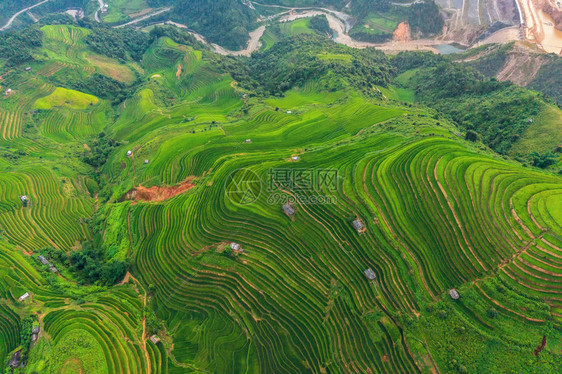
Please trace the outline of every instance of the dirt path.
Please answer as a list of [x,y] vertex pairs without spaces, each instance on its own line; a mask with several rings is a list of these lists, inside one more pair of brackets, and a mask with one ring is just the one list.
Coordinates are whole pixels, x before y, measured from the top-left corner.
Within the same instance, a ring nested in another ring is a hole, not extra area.
[[120,25],[114,26],[114,28],[119,28],[135,24],[142,21],[160,14],[167,12],[171,10],[171,7],[166,7],[149,14],[143,16],[135,19],[131,21]]
[[0,31],[4,31],[5,29],[9,28],[15,19],[20,15],[30,10],[47,2],[51,0],[44,0],[40,2],[29,7],[23,9],[15,13],[8,21],[4,26],[0,28]]
[[104,4],[103,0],[98,0],[99,5],[99,9],[96,12],[94,16],[96,22],[101,23],[101,19],[100,19],[99,15],[102,11],[102,8],[103,10],[105,4]]
[[328,21],[330,27],[335,33],[333,40],[337,43],[345,45],[353,48],[362,49],[372,47],[389,52],[397,52],[409,50],[421,50],[430,51],[438,54],[439,52],[434,45],[451,43],[454,41],[446,40],[424,39],[405,41],[403,42],[393,41],[385,43],[374,43],[358,41],[347,34],[347,24],[339,18],[322,10],[306,10],[301,12],[285,14],[279,18],[279,22],[288,22],[302,18],[308,18],[320,15],[325,15]]
[[252,53],[260,48],[261,44],[260,40],[264,33],[267,26],[262,25],[255,30],[249,33],[249,39],[245,50],[235,51],[228,50],[216,44],[211,44],[217,53],[224,55],[241,56],[245,56],[249,57]]

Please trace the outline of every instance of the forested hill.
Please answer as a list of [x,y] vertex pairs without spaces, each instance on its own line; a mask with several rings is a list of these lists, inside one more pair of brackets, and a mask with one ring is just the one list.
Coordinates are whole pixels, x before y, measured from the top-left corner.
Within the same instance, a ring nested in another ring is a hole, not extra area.
[[229,49],[238,50],[245,47],[248,39],[248,34],[256,27],[254,24],[257,16],[252,9],[239,0],[147,0],[149,6],[156,7],[166,5],[172,6],[172,10],[169,17],[174,21],[187,25],[194,30],[206,36],[208,40]]

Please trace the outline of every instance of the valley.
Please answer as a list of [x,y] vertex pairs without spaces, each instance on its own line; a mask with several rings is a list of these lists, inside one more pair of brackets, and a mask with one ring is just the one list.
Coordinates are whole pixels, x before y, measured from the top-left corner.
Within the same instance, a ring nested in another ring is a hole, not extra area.
[[[353,3],[290,0],[218,4],[162,1],[130,2],[126,11],[110,1],[84,5],[84,18],[77,19],[57,13],[24,26],[18,18],[0,39],[0,361],[8,374],[127,373],[555,373],[562,372],[562,115],[558,57],[527,41],[482,45],[450,55],[435,53],[459,47],[452,33],[422,35],[427,25],[406,24],[397,16],[375,12],[359,24],[328,6],[354,11]],[[208,16],[228,10],[262,11],[262,23],[244,23],[244,13],[238,13],[230,40],[221,41],[230,19],[210,23]],[[499,2],[484,2],[488,21],[503,18]],[[398,29],[401,41],[373,41]],[[197,13],[201,17],[191,24],[180,17]],[[394,5],[407,11],[417,2]]]

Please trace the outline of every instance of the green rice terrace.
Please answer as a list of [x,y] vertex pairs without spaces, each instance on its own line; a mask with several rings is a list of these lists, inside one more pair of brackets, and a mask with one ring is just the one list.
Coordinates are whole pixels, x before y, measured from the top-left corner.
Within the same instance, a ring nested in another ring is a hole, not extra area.
[[[183,30],[157,26],[148,33],[93,24],[37,26],[0,35],[0,39],[17,42],[18,53],[0,51],[0,360],[6,373],[562,373],[562,191],[561,158],[562,116],[559,108],[533,91],[490,80],[456,62],[416,52],[390,57],[372,49],[354,50],[307,32],[305,20],[282,26],[292,37],[271,41],[266,50],[249,58],[217,56]],[[432,82],[446,76],[463,84],[432,91]],[[544,127],[553,135],[536,140]]]

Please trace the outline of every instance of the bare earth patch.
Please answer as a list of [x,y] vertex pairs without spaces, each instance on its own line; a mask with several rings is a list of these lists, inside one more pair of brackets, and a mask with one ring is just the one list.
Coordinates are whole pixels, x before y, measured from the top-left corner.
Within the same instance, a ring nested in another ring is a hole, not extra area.
[[181,64],[178,64],[178,65],[176,73],[176,77],[179,79],[181,75],[182,71],[182,67]]
[[411,32],[409,24],[406,22],[401,22],[397,27],[393,34],[393,40],[396,41],[406,42],[411,40]]
[[141,185],[130,190],[124,195],[123,200],[143,201],[160,202],[171,198],[183,193],[194,187],[193,181],[196,177],[190,176],[184,181],[177,185],[169,187],[165,186],[153,186],[149,188],[144,187]]

